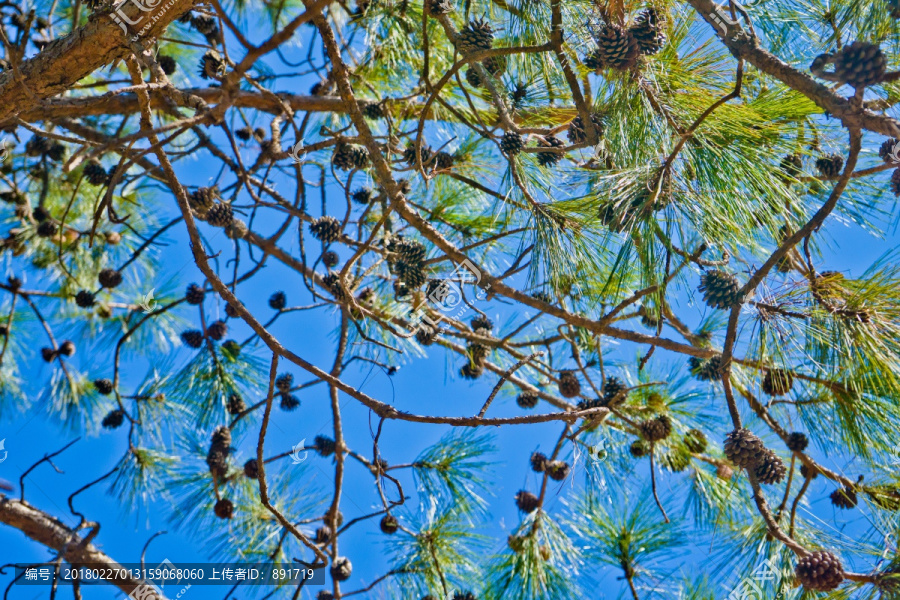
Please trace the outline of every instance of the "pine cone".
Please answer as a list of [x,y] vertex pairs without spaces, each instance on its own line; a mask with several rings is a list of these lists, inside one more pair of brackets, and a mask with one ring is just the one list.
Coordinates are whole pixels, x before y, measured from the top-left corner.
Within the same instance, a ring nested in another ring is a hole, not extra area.
[[607,407],[620,404],[627,400],[628,388],[623,382],[614,376],[609,376],[606,380],[603,387],[603,405]]
[[314,542],[319,545],[324,545],[330,543],[332,536],[332,532],[330,527],[323,525],[316,529],[314,538]]
[[114,269],[103,269],[98,276],[98,280],[101,285],[106,288],[111,289],[115,288],[121,284],[123,280],[122,274],[118,271]]
[[831,591],[838,587],[845,577],[842,565],[838,557],[828,551],[817,551],[808,554],[798,560],[795,570],[795,575],[797,579],[808,591]]
[[93,381],[93,384],[98,393],[102,395],[108,395],[113,392],[114,388],[113,382],[110,379],[102,378]]
[[835,70],[833,75],[838,81],[860,88],[878,83],[883,80],[886,70],[886,58],[878,45],[861,41],[854,41],[834,54],[832,58]]
[[233,210],[229,202],[221,202],[212,206],[207,213],[206,220],[211,226],[224,228],[230,226],[234,219]]
[[666,42],[666,37],[662,20],[655,8],[650,7],[641,12],[636,19],[634,25],[629,29],[636,42],[640,53],[646,55],[656,54]]
[[747,429],[741,428],[732,431],[726,436],[724,446],[724,454],[732,463],[741,468],[754,469],[764,461],[767,456],[768,451],[760,439]]
[[437,333],[434,328],[426,324],[420,324],[416,332],[416,339],[418,343],[424,346],[429,346],[433,344],[437,336]]
[[879,149],[879,157],[886,163],[894,163],[898,162],[895,157],[900,155],[900,140],[892,137],[883,142]]
[[805,450],[810,442],[808,438],[803,432],[793,432],[788,436],[787,447],[793,452],[801,452]]
[[521,489],[515,496],[515,503],[519,510],[526,513],[530,513],[537,509],[539,505],[539,500],[537,496],[530,492]]
[[354,146],[341,141],[336,146],[332,158],[332,163],[335,168],[347,171],[355,169],[363,169],[367,167],[369,163],[369,159],[368,152],[363,148],[359,146]]
[[389,535],[393,534],[397,532],[399,528],[399,524],[397,518],[389,514],[386,514],[381,520],[379,525],[382,532]]
[[768,396],[782,396],[787,394],[791,391],[793,384],[793,377],[792,372],[778,369],[772,369],[767,371],[762,384],[762,389]]
[[366,118],[375,120],[384,118],[385,114],[383,104],[375,102],[371,102],[366,104],[362,110],[363,114]]
[[619,70],[628,70],[636,64],[639,53],[638,43],[632,33],[615,24],[606,24],[597,35],[597,49],[591,57],[595,64]]
[[721,380],[724,374],[721,355],[716,355],[708,359],[703,359],[696,357],[689,358],[689,365],[691,373],[700,381],[716,381]]
[[219,199],[219,195],[217,185],[210,187],[201,187],[191,193],[188,199],[188,203],[195,217],[201,220],[206,220],[209,212],[216,204]]
[[353,192],[351,196],[353,201],[359,204],[367,205],[371,202],[374,197],[374,193],[372,189],[368,188],[360,188]]
[[332,243],[340,239],[342,232],[341,223],[337,218],[326,215],[314,220],[310,225],[310,231],[314,238],[326,244]]
[[102,420],[101,424],[104,428],[111,429],[115,429],[119,427],[123,424],[125,415],[124,411],[120,409],[116,409],[109,412]]
[[833,153],[820,156],[816,161],[816,168],[822,176],[829,178],[834,178],[839,176],[843,167],[844,161],[843,157],[839,154]]
[[429,12],[434,16],[437,16],[447,14],[454,10],[453,3],[449,0],[428,0],[427,4]]
[[350,578],[352,571],[352,565],[349,559],[345,557],[337,557],[334,561],[330,569],[332,578],[337,581],[345,581]]
[[787,469],[780,457],[772,451],[767,449],[761,461],[755,470],[755,474],[760,483],[771,485],[776,484],[783,480],[786,474]]
[[684,445],[690,452],[695,454],[702,453],[706,450],[708,443],[706,436],[701,430],[695,429],[690,429],[685,435],[683,439]]
[[322,277],[322,282],[327,289],[329,290],[336,299],[341,300],[345,297],[345,293],[341,284],[339,276],[334,273],[330,273]]
[[219,79],[225,74],[226,66],[220,54],[214,50],[208,50],[201,58],[198,67],[198,73],[201,78],[206,79]]
[[228,499],[223,498],[217,501],[214,507],[214,512],[217,517],[221,519],[230,519],[233,517],[234,507],[233,503]]
[[243,239],[247,234],[249,230],[247,225],[243,220],[235,218],[232,222],[225,227],[225,234],[227,238],[234,240]]
[[780,169],[788,178],[795,178],[802,172],[802,160],[800,156],[796,154],[785,155],[780,164]]
[[524,143],[521,135],[515,132],[505,132],[500,143],[500,150],[510,157],[520,153],[524,145]]
[[201,347],[203,342],[204,337],[202,332],[198,330],[187,330],[182,332],[180,336],[183,343],[191,348],[197,349]]
[[556,481],[562,481],[567,477],[570,471],[570,467],[566,462],[558,460],[554,460],[546,463],[545,466],[545,471],[550,478]]
[[250,459],[244,464],[243,469],[244,475],[249,479],[259,479],[259,465],[257,459]]
[[59,354],[66,356],[70,356],[74,355],[75,351],[75,347],[74,343],[70,340],[66,340],[60,345],[59,350]]
[[230,339],[225,341],[222,345],[222,349],[225,354],[232,359],[236,359],[241,353],[241,345],[233,339]]
[[530,461],[531,467],[534,472],[544,472],[548,462],[547,456],[542,453],[538,452],[534,452],[531,456]]
[[575,375],[574,371],[561,371],[559,375],[558,389],[560,394],[565,398],[573,398],[579,395],[581,391],[580,383]]
[[459,33],[456,42],[456,48],[463,56],[480,51],[491,49],[493,40],[493,30],[491,26],[482,19],[471,20]]
[[744,297],[739,292],[741,286],[735,276],[722,270],[715,269],[706,271],[701,277],[701,282],[698,288],[703,294],[703,299],[708,306],[719,309],[729,309],[744,302]]
[[247,407],[241,396],[237,392],[233,392],[228,396],[227,409],[230,415],[237,415],[245,411]]
[[895,197],[900,197],[900,168],[896,168],[892,174],[890,181],[890,188]]
[[334,453],[336,444],[334,440],[325,436],[317,435],[314,440],[314,445],[317,452],[320,456],[327,457]]
[[857,506],[858,502],[857,492],[852,487],[842,487],[831,493],[830,498],[833,505],[838,508],[843,509],[851,509]]
[[640,458],[646,456],[650,450],[646,443],[642,440],[638,439],[631,443],[629,450],[630,454],[636,458]]
[[95,295],[87,290],[81,290],[76,294],[75,299],[77,306],[84,308],[88,308],[92,307],[95,303]]
[[185,299],[189,304],[198,305],[202,303],[205,297],[205,291],[201,286],[195,283],[191,283],[188,287],[185,294]]
[[287,302],[285,293],[281,291],[277,291],[269,297],[268,302],[269,307],[275,310],[283,310],[286,306]]
[[539,396],[535,391],[529,390],[523,390],[517,395],[516,402],[519,407],[525,409],[531,409],[535,407],[539,400]]
[[[579,114],[570,123],[567,132],[567,137],[570,143],[575,144],[583,143],[587,141],[587,136],[582,118]],[[603,136],[605,129],[602,116],[598,113],[591,113],[590,116],[591,125],[596,131],[598,138]]]
[[157,55],[157,61],[159,65],[162,70],[167,76],[174,74],[177,68],[177,63],[173,57],[162,54]]
[[221,341],[227,333],[228,328],[226,322],[218,320],[210,324],[207,329],[207,332],[210,338],[217,341]]
[[[563,158],[565,154],[554,152],[538,152],[537,157],[539,164],[544,167],[553,166],[560,162]],[[566,145],[560,140],[554,136],[538,137],[538,146],[545,148],[562,148]]]
[[301,402],[295,395],[287,393],[280,393],[280,407],[281,409],[289,412],[294,410],[300,406]]
[[670,435],[672,428],[671,420],[665,415],[661,415],[652,419],[646,420],[640,423],[639,427],[642,437],[649,442],[656,442],[664,440]]
[[36,157],[44,155],[49,151],[52,143],[49,139],[38,135],[33,135],[25,145],[25,155],[31,157]]

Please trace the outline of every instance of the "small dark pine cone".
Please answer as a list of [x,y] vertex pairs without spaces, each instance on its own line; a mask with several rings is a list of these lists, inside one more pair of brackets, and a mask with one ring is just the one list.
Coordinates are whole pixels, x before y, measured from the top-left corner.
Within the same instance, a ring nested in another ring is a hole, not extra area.
[[367,103],[363,109],[363,115],[367,118],[375,120],[384,118],[385,114],[383,104],[376,102],[370,102],[372,103]]
[[241,346],[236,340],[230,339],[225,341],[222,345],[223,350],[230,358],[235,359],[241,354]]
[[538,452],[534,452],[530,458],[530,463],[531,467],[534,472],[543,472],[547,465],[548,461],[546,456],[542,453]]
[[504,133],[500,143],[500,150],[510,157],[520,153],[524,146],[524,142],[521,135],[518,133],[509,131]]
[[472,591],[455,591],[453,596],[453,600],[478,600]]
[[352,571],[352,565],[349,559],[345,557],[337,557],[334,561],[330,569],[332,578],[337,581],[345,581],[350,578]]
[[322,261],[324,265],[328,268],[333,268],[338,265],[340,261],[339,257],[337,253],[333,251],[327,251],[322,254]]
[[670,435],[672,428],[671,420],[665,415],[661,415],[652,419],[645,420],[639,424],[640,431],[643,438],[650,442],[656,442],[664,440]]
[[566,462],[558,460],[554,460],[546,463],[545,466],[545,471],[550,478],[556,481],[562,481],[567,477],[570,471],[570,467]]
[[434,159],[434,165],[436,169],[442,170],[446,170],[452,168],[454,161],[453,155],[444,151],[440,151],[435,154]]
[[249,141],[253,134],[252,130],[249,126],[245,126],[235,130],[235,136],[239,138],[240,140],[245,141]]
[[31,157],[37,157],[46,154],[49,150],[51,145],[51,141],[44,137],[37,135],[33,135],[25,145],[25,155]]
[[483,315],[479,315],[471,319],[470,324],[473,331],[477,331],[481,329],[486,329],[488,336],[494,325],[492,321],[487,317]]
[[47,158],[55,162],[61,162],[65,159],[66,153],[66,147],[62,144],[57,142],[53,143],[47,153]]
[[48,220],[44,220],[42,223],[41,221],[36,229],[37,236],[46,238],[54,236],[58,230],[56,224]]
[[886,163],[894,163],[898,162],[895,157],[900,158],[899,153],[900,155],[900,140],[892,137],[883,142],[879,149],[879,157]]
[[778,369],[770,369],[766,374],[762,383],[762,389],[768,396],[782,396],[788,394],[792,388],[793,384],[793,377],[792,372]]
[[606,380],[603,387],[603,406],[609,406],[624,402],[627,397],[628,392],[628,388],[619,378],[610,375]]
[[656,9],[651,7],[642,11],[637,17],[634,24],[630,29],[630,31],[636,42],[640,53],[646,55],[656,54],[664,45],[667,39],[664,30],[662,19]]
[[299,399],[295,395],[288,393],[280,393],[280,405],[281,409],[289,412],[294,410],[299,407],[301,403]]
[[217,517],[221,519],[230,519],[233,517],[234,509],[234,504],[228,499],[224,498],[217,501],[214,507],[214,512]]
[[326,457],[332,455],[335,450],[335,441],[327,436],[317,435],[314,439],[314,446],[317,453],[321,456]]
[[225,312],[227,316],[232,318],[236,318],[238,317],[238,313],[234,306],[230,304],[226,304],[225,308]]
[[429,346],[433,344],[437,336],[436,330],[430,326],[425,324],[420,324],[417,330],[415,336],[418,343],[424,346]]
[[787,472],[787,469],[782,460],[777,454],[770,450],[766,450],[764,457],[755,470],[755,474],[760,483],[771,485],[776,484],[783,480]]
[[535,407],[539,400],[539,396],[535,391],[529,390],[524,390],[517,395],[516,402],[519,407],[526,409],[531,409]]
[[787,441],[787,447],[793,452],[802,452],[808,447],[809,441],[808,437],[803,432],[793,432],[789,434]]
[[309,226],[310,231],[314,238],[326,244],[329,244],[339,240],[342,232],[341,223],[337,218],[326,215],[314,220]]
[[695,454],[704,452],[706,450],[708,443],[707,439],[704,433],[697,429],[690,429],[685,435],[683,439],[684,445],[690,452]]
[[268,300],[268,304],[272,309],[277,310],[281,310],[285,308],[287,303],[286,294],[282,291],[277,291],[270,296]]
[[818,475],[818,470],[815,468],[810,469],[806,464],[802,464],[800,468],[800,473],[803,478],[815,479]]
[[820,174],[825,177],[832,178],[839,176],[843,167],[844,161],[843,157],[839,154],[833,153],[821,156],[817,159],[815,165]]
[[712,269],[702,273],[698,290],[703,293],[704,302],[710,307],[720,309],[729,309],[742,303],[745,299],[738,293],[741,287],[736,277],[728,272],[716,269]]
[[629,451],[631,455],[637,458],[640,458],[645,456],[649,453],[649,449],[644,441],[640,439],[633,441],[629,448]]
[[108,395],[112,393],[114,389],[113,382],[109,379],[103,378],[93,380],[93,384],[98,393],[102,395]]
[[461,367],[459,372],[460,376],[466,379],[473,380],[478,379],[484,372],[484,366],[470,362],[467,362]]
[[227,407],[229,414],[234,415],[240,414],[246,410],[246,405],[241,396],[237,392],[233,392],[233,393],[229,395],[228,400]]
[[195,283],[191,283],[188,287],[185,294],[185,299],[189,304],[198,305],[204,301],[205,293],[203,287]]
[[799,559],[795,569],[795,575],[797,579],[808,591],[831,591],[838,587],[844,578],[844,570],[838,557],[828,551],[815,551]]
[[456,42],[456,48],[462,55],[466,55],[491,48],[493,40],[493,28],[482,19],[471,20],[459,33]]
[[48,210],[42,206],[38,206],[33,210],[32,215],[35,220],[39,223],[45,221],[50,218],[50,214]]
[[[571,144],[575,144],[582,143],[587,141],[587,136],[582,118],[579,114],[570,123],[567,132],[567,137]],[[598,138],[603,136],[604,128],[602,117],[599,113],[591,113],[590,116],[591,125],[596,131]]]
[[95,298],[94,294],[86,290],[81,290],[76,294],[75,299],[77,306],[84,308],[89,308],[93,306],[95,302]]
[[856,41],[845,46],[833,55],[834,75],[840,82],[849,84],[857,88],[861,88],[878,83],[883,80],[886,70],[886,57],[877,44],[861,41]]
[[106,414],[101,423],[102,427],[109,429],[115,429],[119,427],[123,424],[125,415],[124,411],[120,409],[115,409]]
[[109,289],[113,289],[121,284],[123,279],[122,274],[118,271],[114,269],[103,269],[98,276],[98,280],[101,285],[102,286]]
[[454,10],[453,3],[449,0],[428,0],[427,5],[431,15],[436,16],[447,14]]
[[600,65],[620,70],[627,70],[636,64],[640,52],[637,41],[632,33],[615,24],[607,24],[600,31],[596,37],[597,49],[591,58]]
[[335,168],[347,171],[355,169],[364,169],[369,163],[368,153],[364,148],[357,146],[353,146],[344,142],[336,144],[332,159],[332,163]]
[[208,334],[210,338],[217,341],[221,341],[227,333],[228,329],[227,325],[224,321],[218,320],[210,324],[207,329]]
[[91,185],[106,185],[109,181],[109,176],[107,172],[103,167],[101,163],[98,159],[94,158],[87,162],[83,170],[83,175]]
[[[563,153],[551,152],[539,152],[537,155],[538,162],[544,167],[553,166],[560,162],[564,156]],[[563,148],[566,144],[554,136],[543,137],[538,138],[538,146],[544,148]]]
[[664,465],[674,473],[679,473],[685,471],[691,464],[691,454],[684,448],[675,447],[665,454],[662,458]]
[[259,475],[259,465],[257,459],[250,459],[244,463],[243,469],[244,475],[249,479],[258,479]]
[[157,55],[157,61],[159,65],[163,72],[167,75],[171,75],[175,72],[177,67],[177,63],[174,58],[168,55],[162,54]]
[[332,537],[332,532],[329,526],[324,525],[317,528],[315,532],[314,538],[314,542],[319,545],[323,545],[330,542]]
[[279,375],[278,375],[275,381],[275,386],[279,392],[286,393],[290,391],[293,385],[294,378],[292,374],[288,373],[284,373]]
[[[415,144],[410,143],[404,148],[402,156],[404,161],[408,166],[412,166],[416,165],[416,149]],[[426,164],[431,156],[431,151],[430,147],[422,145],[419,154],[423,165]]]
[[232,224],[234,217],[233,210],[229,202],[221,202],[213,205],[208,211],[206,219],[211,226],[224,228]]
[[336,299],[341,300],[344,298],[345,294],[338,275],[334,273],[330,273],[322,277],[322,282],[324,285]]
[[66,356],[70,356],[74,355],[76,349],[74,343],[70,340],[66,340],[60,345],[59,350],[59,354]]
[[360,188],[352,193],[351,197],[354,202],[365,205],[369,204],[374,197],[374,193],[372,189],[368,188]]
[[581,391],[580,383],[577,378],[574,371],[560,371],[558,386],[559,392],[564,398],[572,398],[578,396]]
[[226,66],[219,53],[214,50],[208,50],[201,58],[198,67],[198,73],[201,78],[206,79],[219,79],[225,74]]
[[519,510],[526,513],[530,513],[537,509],[539,502],[538,496],[526,490],[520,490],[515,497],[515,503]]
[[189,205],[196,217],[202,220],[206,220],[210,211],[216,203],[219,198],[219,194],[217,186],[201,187],[191,193],[188,199]]
[[399,524],[397,519],[393,515],[387,514],[381,519],[379,525],[382,532],[389,535],[393,534],[397,532],[399,528]]
[[760,439],[747,429],[741,428],[733,431],[726,435],[724,446],[724,454],[732,463],[741,468],[754,469],[765,459],[767,450]]
[[780,167],[781,171],[790,178],[796,178],[801,173],[802,167],[802,160],[800,156],[796,154],[788,154],[781,160]]
[[181,333],[181,339],[185,345],[195,349],[200,348],[202,345],[204,337],[202,332],[198,330],[188,330]]
[[689,358],[689,366],[692,374],[700,381],[716,381],[721,380],[723,373],[720,354],[708,359],[703,359],[696,357]]
[[43,360],[48,363],[53,361],[57,356],[57,352],[52,349],[53,348],[47,347],[43,347],[41,350],[41,355]]
[[857,506],[858,502],[857,492],[850,487],[843,487],[836,490],[830,494],[831,501],[834,506],[841,509],[851,509]]
[[479,88],[483,86],[483,82],[480,76],[475,68],[468,68],[465,73],[465,78],[468,84],[474,88]]
[[412,186],[408,179],[403,178],[396,181],[398,190],[403,194],[408,194],[412,191]]

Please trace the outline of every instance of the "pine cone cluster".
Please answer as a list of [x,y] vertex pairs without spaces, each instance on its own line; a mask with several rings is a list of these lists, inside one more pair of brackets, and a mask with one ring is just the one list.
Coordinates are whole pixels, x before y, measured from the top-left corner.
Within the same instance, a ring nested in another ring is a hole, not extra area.
[[821,175],[828,178],[833,178],[839,176],[844,164],[844,159],[840,154],[834,153],[829,154],[825,154],[817,158],[815,165]]
[[721,355],[716,355],[710,358],[704,359],[697,357],[691,357],[689,360],[689,367],[692,375],[701,381],[717,381],[721,380],[724,374]]
[[861,88],[878,83],[883,80],[886,70],[886,57],[878,45],[862,41],[856,41],[842,48],[831,57],[835,68],[834,76],[839,82],[849,84],[857,88]]
[[427,280],[424,262],[426,253],[426,249],[424,245],[414,240],[408,240],[398,237],[392,237],[386,245],[386,249],[391,253],[388,259],[389,265],[400,281],[408,290],[419,289]]
[[592,70],[597,71],[603,68],[612,68],[618,70],[628,70],[635,65],[640,54],[638,43],[631,31],[614,24],[605,24],[596,36],[596,48],[585,61],[585,65]]
[[800,558],[795,568],[795,575],[797,579],[808,591],[830,591],[836,589],[844,579],[844,571],[841,563],[837,556],[827,551],[815,551]]
[[209,187],[201,187],[191,193],[188,197],[188,203],[192,211],[194,217],[201,220],[206,220],[210,211],[220,199],[217,185]]
[[721,309],[729,309],[744,302],[744,298],[740,293],[741,286],[736,277],[730,273],[717,269],[711,269],[701,275],[699,290],[703,295],[704,302],[712,308]]
[[[575,144],[583,143],[587,141],[587,136],[584,123],[580,114],[571,121],[567,130],[567,137],[570,143]],[[598,138],[603,136],[605,129],[602,115],[596,112],[590,114],[591,125],[597,133]]]

